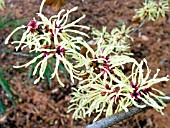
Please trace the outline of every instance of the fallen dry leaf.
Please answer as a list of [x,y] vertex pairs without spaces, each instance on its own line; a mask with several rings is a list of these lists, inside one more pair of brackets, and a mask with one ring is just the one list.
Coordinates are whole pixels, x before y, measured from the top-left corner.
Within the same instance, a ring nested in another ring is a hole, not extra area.
[[149,41],[149,37],[148,37],[144,35],[142,35],[141,38],[143,41]]
[[50,7],[54,12],[58,12],[62,6],[63,6],[67,3],[65,1],[61,0],[46,0],[46,5],[50,6]]
[[134,17],[132,18],[132,22],[138,24],[142,22],[140,18]]

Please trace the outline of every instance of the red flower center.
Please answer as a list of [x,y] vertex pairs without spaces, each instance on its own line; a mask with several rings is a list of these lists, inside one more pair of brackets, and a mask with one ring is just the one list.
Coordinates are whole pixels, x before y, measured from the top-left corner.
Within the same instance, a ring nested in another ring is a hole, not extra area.
[[57,46],[56,49],[56,54],[60,55],[61,57],[65,55],[65,49],[63,48],[60,47],[62,46]]
[[38,25],[36,21],[35,20],[31,20],[26,27],[29,28],[30,28],[30,32],[34,33],[33,32],[38,28]]

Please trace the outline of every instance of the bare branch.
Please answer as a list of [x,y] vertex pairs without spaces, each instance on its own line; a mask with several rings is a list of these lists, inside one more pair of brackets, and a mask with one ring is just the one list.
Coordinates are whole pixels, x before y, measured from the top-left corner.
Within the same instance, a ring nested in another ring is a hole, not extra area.
[[131,35],[133,34],[140,29],[145,23],[147,20],[147,18],[145,18],[136,29],[133,30],[128,34]]
[[15,55],[20,56],[28,57],[32,57],[32,55],[28,54],[26,54],[18,52],[12,52],[14,51],[0,49],[0,52],[2,52]]
[[[134,107],[130,108],[128,112],[126,112],[124,111],[113,115],[109,117],[107,117],[103,119],[93,123],[84,127],[85,128],[107,128],[120,122],[123,121],[123,120],[133,116],[145,110],[147,110],[153,107],[148,106],[147,107],[143,109],[136,107]],[[163,102],[168,103],[170,103],[170,99],[163,99]],[[158,100],[154,100],[158,103],[160,102]],[[170,97],[170,94],[166,95],[166,96]],[[143,102],[142,104],[144,104]]]

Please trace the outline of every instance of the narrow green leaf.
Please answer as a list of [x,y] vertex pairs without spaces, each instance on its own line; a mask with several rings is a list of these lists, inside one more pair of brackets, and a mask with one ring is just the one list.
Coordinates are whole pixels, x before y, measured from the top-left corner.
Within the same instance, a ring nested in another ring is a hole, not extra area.
[[50,77],[53,71],[52,68],[52,64],[50,63],[48,63],[46,70],[44,74],[47,81],[47,87],[48,85],[50,89],[52,87],[52,83]]
[[0,75],[0,86],[2,86],[2,87],[8,95],[9,97],[9,98],[13,104],[15,104],[13,98],[14,97],[16,97],[14,93],[11,91],[8,81],[3,78],[4,77]]
[[0,114],[4,114],[6,109],[5,108],[5,107],[0,99]]

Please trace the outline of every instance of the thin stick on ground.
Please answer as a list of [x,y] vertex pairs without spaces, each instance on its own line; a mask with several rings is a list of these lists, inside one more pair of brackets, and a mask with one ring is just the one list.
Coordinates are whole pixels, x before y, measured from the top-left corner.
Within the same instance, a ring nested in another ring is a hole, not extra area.
[[[125,111],[112,115],[114,116],[107,117],[103,119],[93,123],[84,127],[85,128],[107,128],[120,122],[123,121],[123,120],[133,116],[145,110],[147,110],[153,107],[148,106],[147,107],[143,109],[136,107],[134,107],[130,108],[128,112],[123,112]],[[163,102],[168,103],[170,103],[170,99],[163,99]],[[170,97],[170,94],[166,95],[166,96]],[[155,100],[158,104],[160,102],[156,100]],[[142,104],[144,104],[143,102]]]

